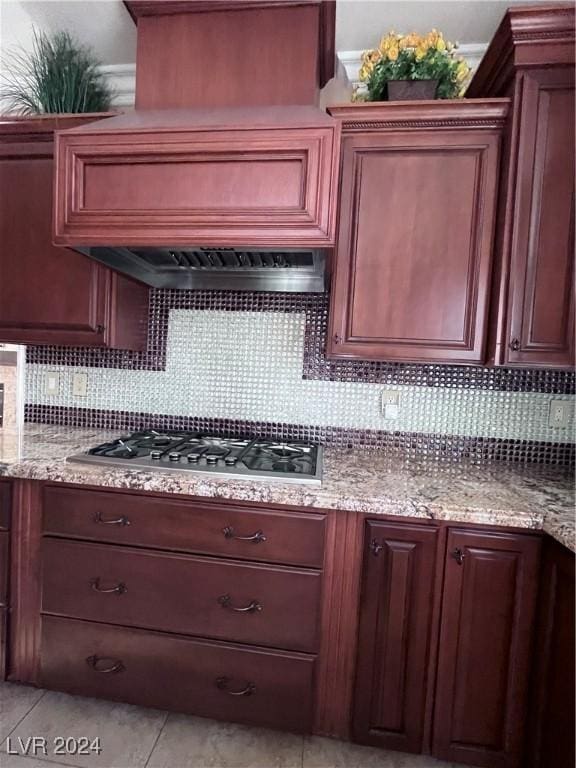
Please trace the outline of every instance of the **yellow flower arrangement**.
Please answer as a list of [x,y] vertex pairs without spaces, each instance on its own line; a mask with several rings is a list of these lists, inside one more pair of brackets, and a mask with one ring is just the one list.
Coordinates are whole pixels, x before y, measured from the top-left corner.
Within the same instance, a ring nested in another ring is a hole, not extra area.
[[456,54],[457,45],[445,40],[442,33],[435,29],[423,35],[414,32],[404,35],[391,31],[381,39],[378,48],[366,51],[362,56],[360,72],[360,80],[366,84],[367,100],[374,101],[384,100],[386,93],[386,83],[390,80],[437,80],[437,98],[454,98],[463,95],[471,71],[464,59]]

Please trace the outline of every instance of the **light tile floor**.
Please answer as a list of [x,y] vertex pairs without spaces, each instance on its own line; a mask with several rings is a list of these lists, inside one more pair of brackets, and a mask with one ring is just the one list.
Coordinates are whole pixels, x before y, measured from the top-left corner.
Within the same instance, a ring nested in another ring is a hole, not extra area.
[[[0,768],[50,768],[56,766],[73,766],[77,768],[457,768],[447,763],[423,756],[414,756],[354,745],[325,738],[302,736],[214,721],[48,691],[8,683],[0,684]],[[100,738],[102,753],[84,756],[54,755],[53,740],[55,736]],[[33,736],[46,738],[47,754],[37,753],[33,756],[23,756],[20,745]],[[21,754],[7,754],[14,751]]]

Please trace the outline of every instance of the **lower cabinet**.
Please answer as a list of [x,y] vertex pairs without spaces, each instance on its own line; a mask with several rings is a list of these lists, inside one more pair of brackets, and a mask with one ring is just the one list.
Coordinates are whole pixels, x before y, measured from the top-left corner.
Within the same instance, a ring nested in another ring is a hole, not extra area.
[[301,731],[309,730],[311,726],[314,656],[227,643],[219,643],[201,639],[47,616],[43,616],[41,642],[42,651],[40,684],[48,688],[221,719]]
[[539,536],[450,527],[447,533],[434,526],[367,521],[353,725],[355,741],[411,752],[431,751],[435,757],[463,764],[493,768],[521,768],[522,763],[541,543]]
[[433,753],[440,758],[477,766],[512,768],[521,766],[531,658],[533,621],[535,617],[540,549],[540,538],[528,535],[484,532],[476,530],[452,529],[448,535],[438,659],[433,741]]
[[554,540],[547,540],[545,544],[538,610],[537,637],[533,681],[532,714],[526,759],[526,765],[530,768],[573,768],[576,763],[574,734],[576,677],[575,672],[575,554]]
[[427,526],[370,521],[366,523],[365,566],[363,581],[353,728],[354,738],[363,743],[410,752],[421,752],[422,746],[427,686],[427,671],[430,640],[438,530]]
[[10,525],[11,487],[9,482],[0,480],[0,681],[5,679],[6,667],[7,628],[8,618],[9,550],[10,536],[9,531]]
[[313,729],[314,682],[320,654],[321,598],[324,562],[325,514],[211,501],[47,484],[34,490],[37,506],[21,517],[33,521],[34,533],[26,533],[37,549],[27,552],[24,560],[36,562],[34,576],[20,579],[32,591],[35,611],[28,614],[29,642],[16,639],[11,679],[35,683],[43,687],[226,720],[308,733]]

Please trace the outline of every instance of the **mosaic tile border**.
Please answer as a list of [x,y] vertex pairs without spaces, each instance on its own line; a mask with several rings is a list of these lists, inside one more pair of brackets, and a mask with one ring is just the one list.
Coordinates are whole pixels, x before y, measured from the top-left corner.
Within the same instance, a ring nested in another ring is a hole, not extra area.
[[171,290],[155,290],[151,291],[148,325],[148,346],[144,352],[51,346],[32,346],[27,348],[27,362],[41,365],[113,368],[135,370],[161,371],[165,369],[169,313],[170,309],[304,313],[306,321],[303,375],[304,379],[374,383],[392,385],[470,388],[519,392],[537,392],[555,394],[574,394],[576,390],[576,374],[572,371],[561,371],[550,369],[518,369],[364,361],[328,360],[325,353],[329,299],[328,294],[293,294],[254,292]]
[[145,428],[195,430],[237,437],[259,436],[284,440],[304,440],[342,448],[355,448],[376,449],[390,453],[401,453],[403,457],[423,460],[457,462],[464,460],[481,465],[488,465],[494,462],[519,462],[574,467],[576,462],[576,445],[572,444],[446,435],[366,430],[215,418],[190,417],[41,405],[26,405],[25,421],[73,427],[84,427],[123,431],[131,431]]

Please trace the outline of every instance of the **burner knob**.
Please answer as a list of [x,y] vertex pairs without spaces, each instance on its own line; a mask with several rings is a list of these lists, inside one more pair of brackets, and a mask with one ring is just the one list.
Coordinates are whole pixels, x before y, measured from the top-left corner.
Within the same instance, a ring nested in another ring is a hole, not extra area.
[[225,464],[228,466],[233,466],[237,463],[238,459],[236,456],[229,456],[225,458]]
[[150,458],[153,460],[160,460],[162,455],[162,452],[158,450],[152,450],[150,453]]
[[198,463],[200,456],[196,453],[192,453],[187,456],[187,461],[190,463]]
[[176,452],[171,452],[168,457],[171,462],[177,462],[179,461],[181,457],[180,453]]
[[216,455],[211,454],[206,456],[206,460],[208,464],[214,465],[217,464],[219,457]]

